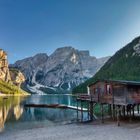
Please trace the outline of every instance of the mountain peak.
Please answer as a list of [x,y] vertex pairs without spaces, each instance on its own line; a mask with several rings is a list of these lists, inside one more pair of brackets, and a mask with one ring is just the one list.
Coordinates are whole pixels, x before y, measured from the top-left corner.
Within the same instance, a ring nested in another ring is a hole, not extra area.
[[55,50],[69,50],[76,49],[74,47],[70,46],[65,46],[63,47],[58,48]]
[[58,48],[53,52],[56,53],[69,53],[73,51],[76,51],[76,49],[71,46],[66,46],[64,47]]
[[57,48],[53,54],[51,55],[54,56],[54,55],[57,56],[61,57],[61,55],[64,59],[64,57],[68,57],[69,56],[70,57],[74,55],[79,55],[83,57],[90,57],[89,51],[87,50],[80,50],[73,48],[75,47],[69,46],[64,46],[66,47]]
[[17,63],[17,62],[12,66],[17,67],[25,74],[26,78],[26,82],[27,88],[29,87],[31,91],[38,92],[40,92],[38,90],[42,89],[48,92],[48,88],[52,90],[57,91],[67,92],[71,90],[71,89],[92,76],[99,70],[108,59],[109,58],[104,58],[103,60],[97,59],[94,57],[89,55],[89,51],[85,50],[79,50],[74,48],[70,46],[67,46],[57,49],[49,56],[43,53],[44,54],[38,54],[33,57],[24,59],[22,62],[22,60]]
[[47,57],[49,56],[45,53],[39,53],[33,56],[34,57]]

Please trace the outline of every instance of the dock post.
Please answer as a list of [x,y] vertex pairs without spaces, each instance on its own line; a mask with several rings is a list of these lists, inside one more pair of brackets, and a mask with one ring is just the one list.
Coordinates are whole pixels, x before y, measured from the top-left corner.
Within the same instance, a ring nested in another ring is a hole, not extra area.
[[117,118],[117,105],[115,105],[115,115]]
[[134,112],[135,105],[132,106],[133,114],[133,119],[135,115]]
[[128,108],[128,104],[126,107],[127,113],[127,117],[128,115],[129,109]]
[[137,106],[137,111],[139,115],[139,103]]
[[113,120],[113,110],[114,112],[113,108],[113,104],[111,104],[111,117]]
[[104,119],[103,110],[103,104],[101,104],[101,122],[104,123]]
[[78,110],[78,98],[77,101],[77,123],[79,121]]
[[120,106],[117,106],[117,125],[120,126]]
[[132,106],[130,104],[130,109],[129,114],[130,112],[130,117],[129,122],[132,122],[132,116],[131,112]]
[[93,103],[94,102],[90,101],[90,120],[93,121]]
[[112,104],[108,104],[108,113],[111,117],[112,116],[111,105]]
[[81,122],[83,122],[83,108],[82,99],[81,102]]
[[88,115],[88,120],[90,120],[90,112],[89,105],[90,107],[89,102],[88,100],[87,102],[87,104],[88,108],[87,106],[88,111],[87,109],[88,113],[87,111]]
[[113,120],[115,120],[115,105],[113,103]]
[[123,116],[125,117],[126,116],[125,113],[125,106],[123,106]]

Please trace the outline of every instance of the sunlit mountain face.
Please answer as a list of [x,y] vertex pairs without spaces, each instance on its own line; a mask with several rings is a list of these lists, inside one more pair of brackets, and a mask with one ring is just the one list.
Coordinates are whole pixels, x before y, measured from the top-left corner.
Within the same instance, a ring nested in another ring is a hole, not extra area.
[[28,90],[33,93],[42,94],[50,94],[54,93],[59,94],[64,93],[62,94],[70,93],[72,89],[81,83],[90,78],[101,68],[110,57],[106,57],[98,58],[91,56],[90,55],[89,51],[78,50],[72,47],[68,46],[69,47],[64,47],[56,49],[49,57],[47,54],[43,53],[38,54],[32,57],[29,57],[22,60],[17,61],[12,65],[9,66],[20,70],[25,75],[26,79],[23,88]]

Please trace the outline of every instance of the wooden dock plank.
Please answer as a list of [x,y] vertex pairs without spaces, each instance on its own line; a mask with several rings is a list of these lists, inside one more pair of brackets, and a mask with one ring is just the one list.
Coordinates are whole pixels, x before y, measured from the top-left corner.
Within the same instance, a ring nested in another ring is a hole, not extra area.
[[[76,106],[72,106],[61,104],[27,104],[23,105],[26,107],[39,108],[59,108],[66,109],[66,108],[70,109],[77,110],[77,107]],[[78,107],[78,111],[82,110],[81,109],[81,107]],[[87,109],[85,108],[83,108],[83,111],[87,111]]]

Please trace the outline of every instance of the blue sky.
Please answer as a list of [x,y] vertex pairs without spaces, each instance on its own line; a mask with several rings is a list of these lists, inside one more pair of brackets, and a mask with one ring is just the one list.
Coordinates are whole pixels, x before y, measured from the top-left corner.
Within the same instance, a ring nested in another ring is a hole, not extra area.
[[20,59],[34,55],[37,53],[46,53],[49,55],[57,48],[67,46],[72,46],[78,49],[83,50],[89,50],[91,55],[98,57],[112,55],[119,49],[125,45],[135,37],[140,35],[140,0],[0,0],[0,48],[3,48],[8,54],[9,62],[12,63]]

